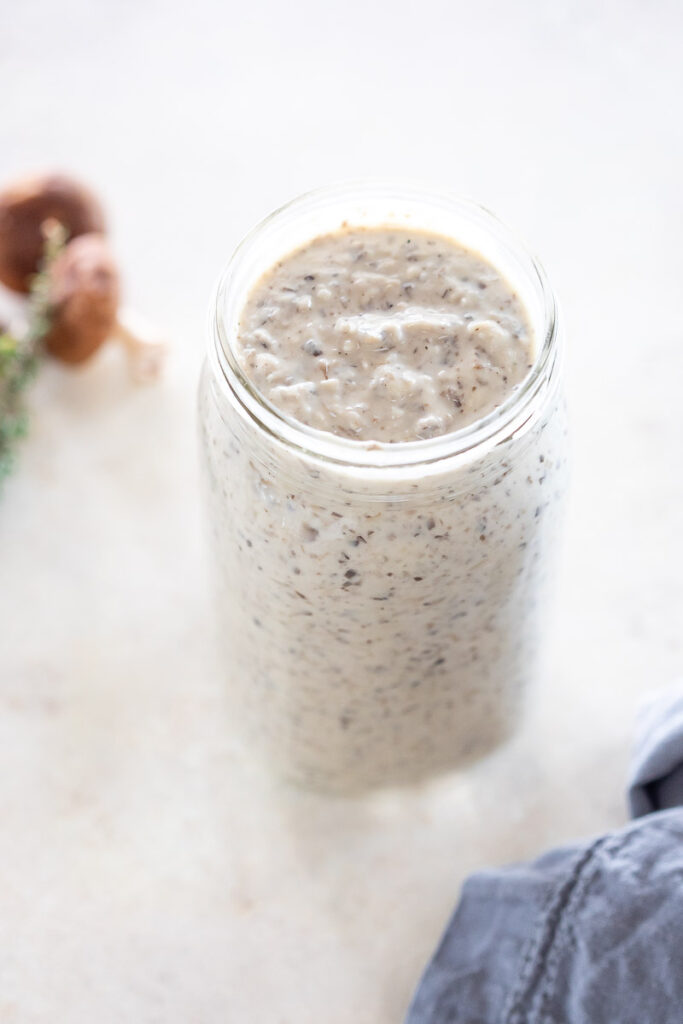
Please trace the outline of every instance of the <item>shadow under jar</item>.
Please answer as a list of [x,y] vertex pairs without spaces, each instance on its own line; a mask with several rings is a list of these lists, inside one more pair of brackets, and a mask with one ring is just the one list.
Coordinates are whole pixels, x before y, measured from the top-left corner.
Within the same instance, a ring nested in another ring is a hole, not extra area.
[[[219,629],[226,644],[225,668],[238,722],[250,746],[287,778],[312,788],[349,794],[382,785],[412,782],[463,765],[493,749],[511,734],[519,719],[524,691],[536,668],[546,591],[566,484],[566,423],[560,379],[560,332],[555,302],[543,271],[495,216],[474,204],[414,186],[367,182],[326,188],[301,197],[266,219],[238,247],[219,284],[211,312],[209,348],[199,390],[204,471],[218,596]],[[245,376],[235,355],[239,317],[251,288],[275,262],[312,239],[342,226],[391,226],[438,233],[481,255],[505,278],[523,305],[532,333],[533,366],[522,383],[492,412],[458,431],[428,439],[394,443],[351,440],[305,426],[274,407]]]

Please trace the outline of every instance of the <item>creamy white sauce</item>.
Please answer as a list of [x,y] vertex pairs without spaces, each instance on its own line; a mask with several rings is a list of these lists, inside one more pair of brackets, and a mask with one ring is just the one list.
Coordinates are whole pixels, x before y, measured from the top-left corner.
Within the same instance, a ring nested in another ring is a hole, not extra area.
[[244,372],[273,405],[306,425],[358,440],[393,442],[421,439],[452,432],[478,419],[498,406],[524,379],[532,363],[532,339],[525,312],[509,285],[489,263],[445,237],[393,228],[355,228],[320,237],[278,262],[254,285],[240,317],[236,351]]
[[[542,586],[553,547],[565,483],[565,423],[560,394],[554,384],[523,429],[491,449],[471,453],[465,461],[447,460],[428,475],[418,465],[410,476],[394,481],[388,468],[370,475],[310,457],[259,429],[207,371],[202,387],[202,420],[216,569],[221,591],[219,614],[237,717],[250,742],[285,775],[307,785],[344,792],[387,783],[411,781],[470,761],[506,738],[518,719],[524,688],[534,671],[544,599]],[[308,426],[367,441],[402,441],[449,432],[488,413],[518,386],[528,371],[533,345],[525,311],[498,272],[478,257],[439,237],[384,229],[352,229],[318,239],[277,263],[252,289],[242,313],[236,351],[245,371],[268,400]]]

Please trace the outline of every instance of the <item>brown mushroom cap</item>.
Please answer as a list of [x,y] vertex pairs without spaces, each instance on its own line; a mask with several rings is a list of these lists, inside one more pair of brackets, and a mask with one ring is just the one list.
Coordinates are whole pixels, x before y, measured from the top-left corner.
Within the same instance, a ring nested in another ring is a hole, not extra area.
[[101,234],[92,233],[79,236],[68,243],[52,264],[50,272],[50,326],[44,341],[47,352],[65,362],[75,365],[88,359],[112,333],[115,326],[119,301],[119,274],[108,244]]
[[63,225],[70,239],[91,232],[105,232],[105,219],[100,203],[90,191],[79,183],[64,175],[53,174],[45,176],[26,178],[11,185],[0,192],[0,281],[15,291],[28,292],[32,277],[38,270],[42,258],[44,242],[41,227],[45,220],[53,218]]

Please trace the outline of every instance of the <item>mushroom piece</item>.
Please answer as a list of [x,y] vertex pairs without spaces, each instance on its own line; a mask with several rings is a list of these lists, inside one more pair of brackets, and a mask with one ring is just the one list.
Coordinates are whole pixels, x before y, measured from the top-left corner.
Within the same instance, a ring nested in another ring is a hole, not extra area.
[[100,234],[83,234],[68,243],[50,266],[49,295],[49,327],[44,339],[45,347],[50,354],[69,364],[78,364],[88,359],[113,332],[116,322],[120,290],[118,270],[106,240]]
[[92,233],[82,235],[68,242],[49,267],[49,326],[43,340],[46,350],[55,357],[71,365],[82,363],[92,356],[107,339],[116,338],[124,343],[129,353],[132,377],[143,382],[154,379],[159,374],[165,352],[165,345],[152,337],[149,331],[137,329],[129,314],[119,315],[120,281],[117,267],[106,239],[101,234]]
[[29,292],[32,278],[39,270],[43,254],[44,239],[41,225],[53,218],[64,226],[68,239],[92,232],[105,232],[105,219],[100,203],[86,187],[66,175],[52,174],[22,179],[0,191],[0,281],[12,290],[25,293]]

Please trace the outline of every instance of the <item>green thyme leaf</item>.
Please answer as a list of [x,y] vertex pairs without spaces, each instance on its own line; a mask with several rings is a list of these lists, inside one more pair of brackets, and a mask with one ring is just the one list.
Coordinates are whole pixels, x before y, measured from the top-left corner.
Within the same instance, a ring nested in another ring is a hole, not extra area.
[[7,331],[0,330],[0,482],[9,474],[15,462],[17,442],[26,434],[28,423],[24,402],[25,392],[35,376],[43,354],[43,340],[49,328],[50,320],[49,292],[50,288],[50,268],[66,243],[67,236],[63,227],[55,221],[47,228],[43,259],[40,270],[33,279],[28,304],[28,327],[19,339]]

